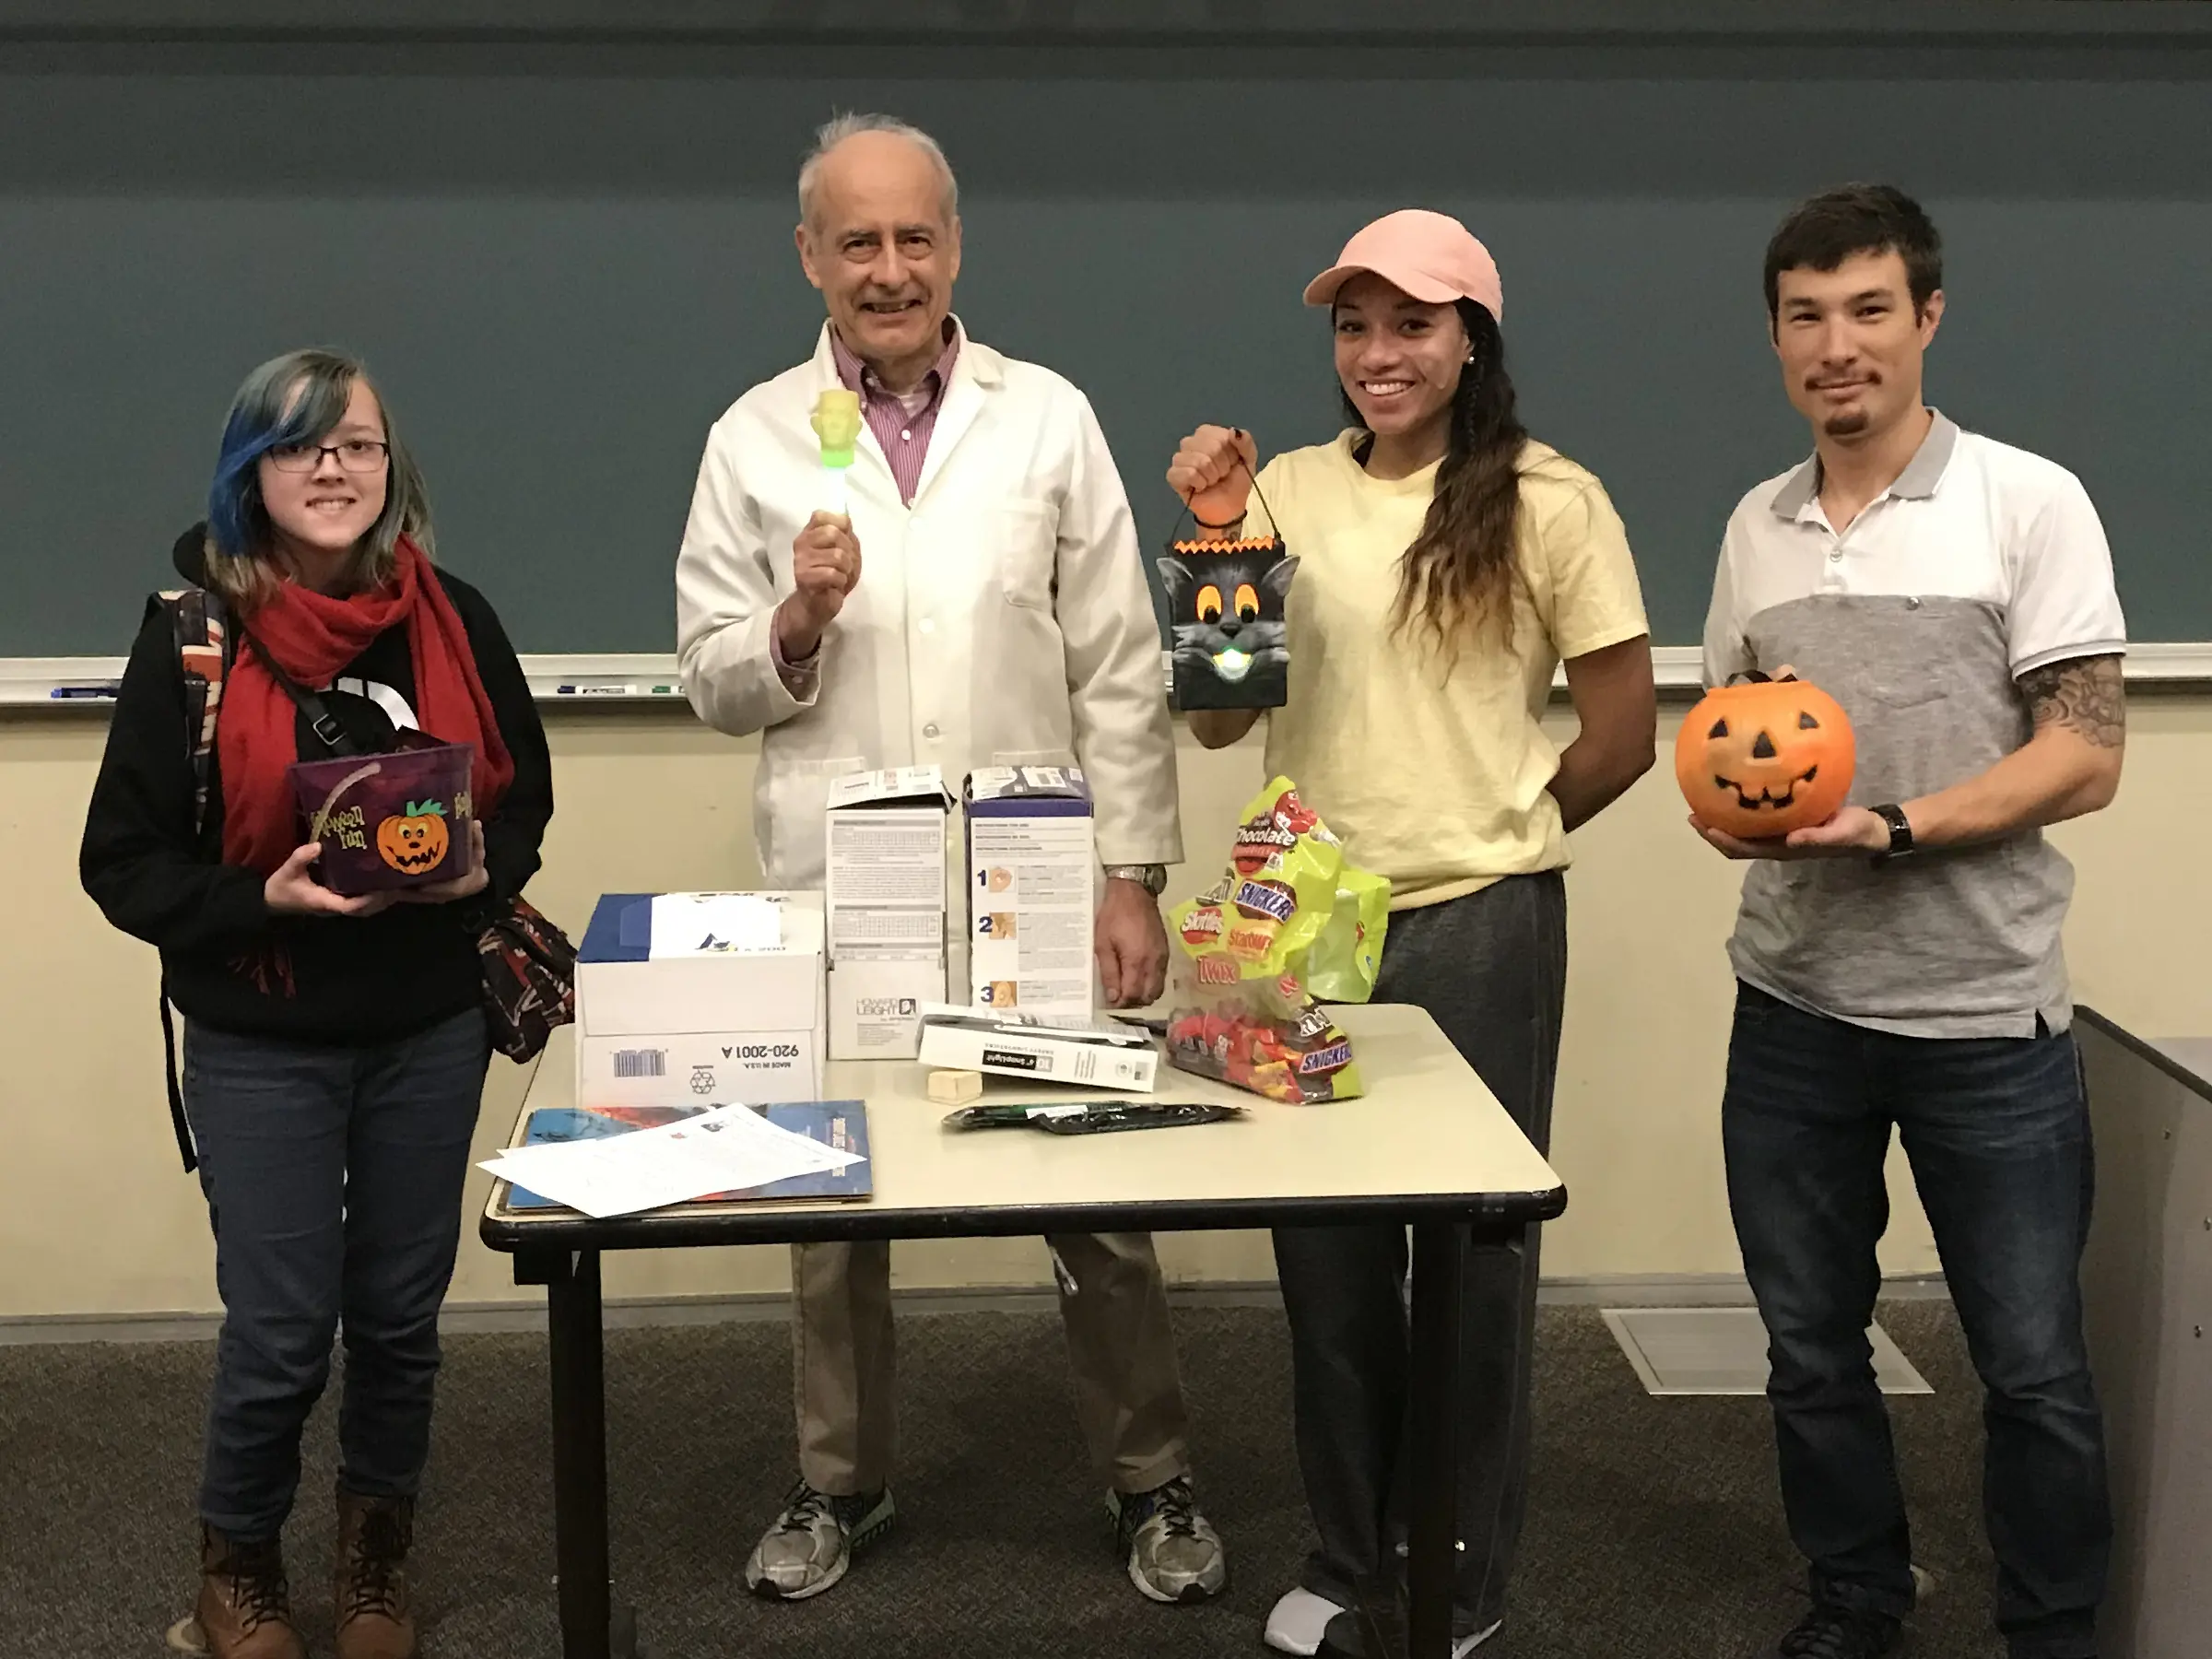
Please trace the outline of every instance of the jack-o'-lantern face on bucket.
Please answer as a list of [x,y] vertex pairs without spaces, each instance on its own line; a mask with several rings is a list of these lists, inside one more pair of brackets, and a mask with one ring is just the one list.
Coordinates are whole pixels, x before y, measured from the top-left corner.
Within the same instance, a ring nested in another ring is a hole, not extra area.
[[446,855],[449,846],[449,830],[442,802],[408,802],[405,814],[385,818],[379,825],[376,837],[379,853],[389,866],[406,875],[419,875],[436,868]]
[[1852,783],[1856,746],[1848,717],[1833,698],[1794,677],[1770,680],[1762,676],[1744,684],[1722,688],[1709,694],[1687,717],[1677,739],[1677,782],[1699,821],[1743,840],[1768,839],[1824,822],[1842,806]]

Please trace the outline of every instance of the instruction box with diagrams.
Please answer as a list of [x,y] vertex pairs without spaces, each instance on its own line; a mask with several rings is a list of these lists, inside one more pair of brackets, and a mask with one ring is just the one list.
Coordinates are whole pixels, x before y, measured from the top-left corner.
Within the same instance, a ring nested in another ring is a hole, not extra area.
[[968,854],[967,914],[971,1003],[1002,1009],[1088,1021],[1093,1010],[1093,922],[1097,879],[1092,797],[1082,771],[1077,767],[1022,766],[980,769],[968,775],[964,790]]

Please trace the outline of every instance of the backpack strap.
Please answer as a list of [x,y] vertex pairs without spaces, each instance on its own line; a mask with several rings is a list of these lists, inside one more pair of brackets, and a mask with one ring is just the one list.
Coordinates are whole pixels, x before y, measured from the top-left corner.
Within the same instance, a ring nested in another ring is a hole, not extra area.
[[185,741],[194,777],[194,836],[206,827],[212,757],[223,689],[235,651],[227,606],[219,594],[202,587],[163,592],[157,601],[169,615],[185,692]]
[[[164,591],[154,601],[169,615],[185,695],[184,741],[194,777],[194,834],[196,842],[206,829],[218,716],[225,681],[235,653],[228,610],[221,595],[203,587]],[[177,1074],[171,1004],[164,982],[159,998],[167,1065],[168,1095],[173,1128],[185,1171],[192,1172],[198,1161]]]

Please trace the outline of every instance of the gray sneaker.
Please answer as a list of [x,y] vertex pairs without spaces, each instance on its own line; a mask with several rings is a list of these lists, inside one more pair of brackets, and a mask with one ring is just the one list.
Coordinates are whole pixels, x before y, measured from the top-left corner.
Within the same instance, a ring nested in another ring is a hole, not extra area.
[[809,1598],[831,1588],[846,1574],[853,1553],[890,1529],[896,1513],[888,1487],[873,1493],[839,1497],[818,1491],[802,1479],[792,1490],[783,1508],[749,1557],[745,1571],[746,1584],[756,1594],[767,1599],[794,1600]]
[[1108,1511],[1114,1517],[1116,1549],[1126,1558],[1128,1576],[1138,1591],[1151,1600],[1165,1603],[1194,1603],[1208,1599],[1225,1589],[1228,1576],[1225,1551],[1220,1536],[1196,1506],[1190,1480],[1181,1477],[1143,1494],[1108,1494]]

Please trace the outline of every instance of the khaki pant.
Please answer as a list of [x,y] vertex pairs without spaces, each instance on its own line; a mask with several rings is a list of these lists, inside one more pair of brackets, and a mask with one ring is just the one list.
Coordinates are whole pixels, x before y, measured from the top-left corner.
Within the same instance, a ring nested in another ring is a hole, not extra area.
[[[1162,1279],[1149,1233],[1059,1236],[1047,1240],[1077,1288],[1060,1279],[1060,1300],[1073,1371],[1077,1415],[1095,1465],[1116,1490],[1140,1493],[1188,1473],[1188,1428]],[[895,1350],[887,1241],[794,1245],[795,1391],[801,1473],[810,1486],[834,1496],[873,1491],[888,1483],[896,1455]]]

